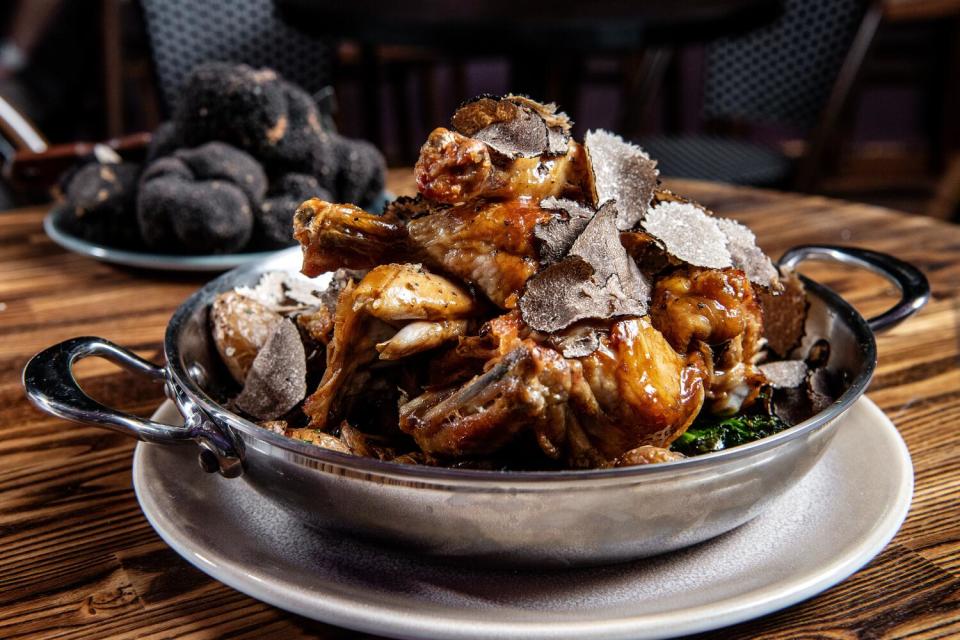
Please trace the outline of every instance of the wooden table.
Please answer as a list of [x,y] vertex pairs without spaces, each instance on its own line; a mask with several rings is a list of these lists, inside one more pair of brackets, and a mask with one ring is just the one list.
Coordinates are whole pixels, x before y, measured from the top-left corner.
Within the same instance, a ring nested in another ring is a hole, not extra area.
[[[130,463],[134,441],[109,431],[66,423],[34,410],[21,394],[20,373],[28,358],[43,347],[72,336],[97,334],[157,359],[167,319],[175,307],[206,278],[197,276],[174,276],[118,269],[60,251],[41,232],[42,207],[0,214],[0,498],[0,638],[216,638],[307,637],[327,639],[357,637],[350,632],[300,618],[251,599],[205,576],[165,546],[140,513],[131,485]],[[762,619],[703,636],[711,638],[884,637],[939,638],[960,636],[960,379],[960,229],[936,221],[833,200],[693,182],[676,182],[671,186],[722,213],[748,222],[773,256],[792,245],[811,242],[846,243],[892,253],[924,268],[933,285],[933,300],[918,316],[879,338],[880,367],[869,393],[900,428],[911,452],[916,470],[916,493],[908,519],[892,543],[865,568],[841,584],[808,601]],[[147,416],[164,398],[156,385],[122,373],[103,361],[85,361],[80,368],[87,390],[116,407]],[[867,315],[880,311],[895,298],[887,284],[861,272],[805,268],[806,272],[839,289]],[[410,193],[410,177],[393,174],[389,186],[395,193]]]

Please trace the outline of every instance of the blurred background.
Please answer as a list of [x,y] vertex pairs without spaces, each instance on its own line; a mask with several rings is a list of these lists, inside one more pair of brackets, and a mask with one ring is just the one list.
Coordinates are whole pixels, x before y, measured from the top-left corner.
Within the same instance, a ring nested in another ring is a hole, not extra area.
[[74,143],[109,140],[120,150],[142,148],[147,134],[170,116],[185,77],[198,63],[215,60],[270,67],[308,91],[342,134],[370,140],[382,150],[390,166],[411,166],[428,131],[445,121],[460,102],[476,94],[516,92],[557,103],[574,118],[578,136],[588,128],[606,127],[642,144],[660,162],[661,174],[835,195],[957,222],[960,209],[960,0],[730,0],[549,2],[491,1],[421,2],[290,0],[15,0],[0,5],[0,154],[4,163],[1,209],[45,200],[58,174],[88,150]]

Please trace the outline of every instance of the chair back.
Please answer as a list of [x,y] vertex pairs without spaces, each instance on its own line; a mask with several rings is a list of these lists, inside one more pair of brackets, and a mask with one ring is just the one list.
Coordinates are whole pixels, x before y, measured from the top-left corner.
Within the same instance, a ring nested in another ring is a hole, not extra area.
[[313,94],[330,83],[330,64],[329,49],[319,40],[304,34],[282,22],[276,14],[272,0],[140,0],[152,49],[154,63],[162,97],[168,110],[172,109],[188,73],[198,64],[210,61],[244,63],[254,67],[271,67],[285,77]]
[[790,125],[807,130],[817,123],[868,5],[865,0],[783,0],[781,13],[775,21],[741,35],[719,39],[707,46],[704,115],[709,119],[716,119]]

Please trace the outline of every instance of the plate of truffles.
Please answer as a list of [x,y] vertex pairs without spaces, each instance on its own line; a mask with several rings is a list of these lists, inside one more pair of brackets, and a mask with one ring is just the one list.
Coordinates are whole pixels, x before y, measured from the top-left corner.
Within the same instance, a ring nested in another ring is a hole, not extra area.
[[270,70],[223,63],[210,63],[196,67],[185,82],[171,119],[155,130],[142,163],[123,161],[112,149],[102,146],[60,178],[58,201],[44,220],[46,235],[63,248],[109,263],[149,269],[184,271],[223,271],[258,259],[296,243],[292,236],[292,215],[302,201],[314,197],[354,203],[368,210],[381,211],[389,198],[384,191],[385,161],[373,144],[343,137],[328,127],[312,95]]

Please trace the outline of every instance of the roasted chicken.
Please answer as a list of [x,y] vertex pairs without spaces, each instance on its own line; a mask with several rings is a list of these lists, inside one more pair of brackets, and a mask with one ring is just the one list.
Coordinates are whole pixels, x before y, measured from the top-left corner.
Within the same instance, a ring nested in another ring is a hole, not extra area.
[[[732,261],[724,269],[698,266],[672,256],[661,239],[643,229],[643,211],[657,201],[648,190],[640,203],[611,203],[630,216],[610,212],[603,241],[590,240],[590,222],[607,203],[599,200],[617,180],[616,170],[654,171],[646,155],[601,171],[591,165],[591,156],[608,158],[617,148],[599,153],[569,138],[569,121],[550,106],[510,96],[454,116],[461,130],[435,129],[430,135],[414,168],[420,197],[399,201],[380,217],[351,206],[310,199],[295,215],[295,236],[304,247],[303,273],[310,276],[341,268],[368,270],[365,276],[343,288],[334,307],[322,380],[303,405],[310,429],[327,434],[365,426],[351,423],[343,398],[361,393],[372,373],[389,370],[404,372],[395,434],[411,439],[413,460],[448,462],[492,456],[505,449],[531,447],[555,464],[581,468],[664,462],[680,456],[666,450],[703,410],[728,414],[752,403],[764,381],[756,366],[764,347],[762,318],[749,275]],[[536,282],[557,275],[551,286],[570,281],[574,287],[559,294],[590,296],[590,312],[566,321],[559,310],[546,321],[534,320],[521,300]],[[617,227],[624,219],[641,221],[633,228]],[[642,184],[655,183],[656,173],[640,176]],[[665,191],[659,201],[680,201]],[[623,143],[627,153],[643,152]]]

